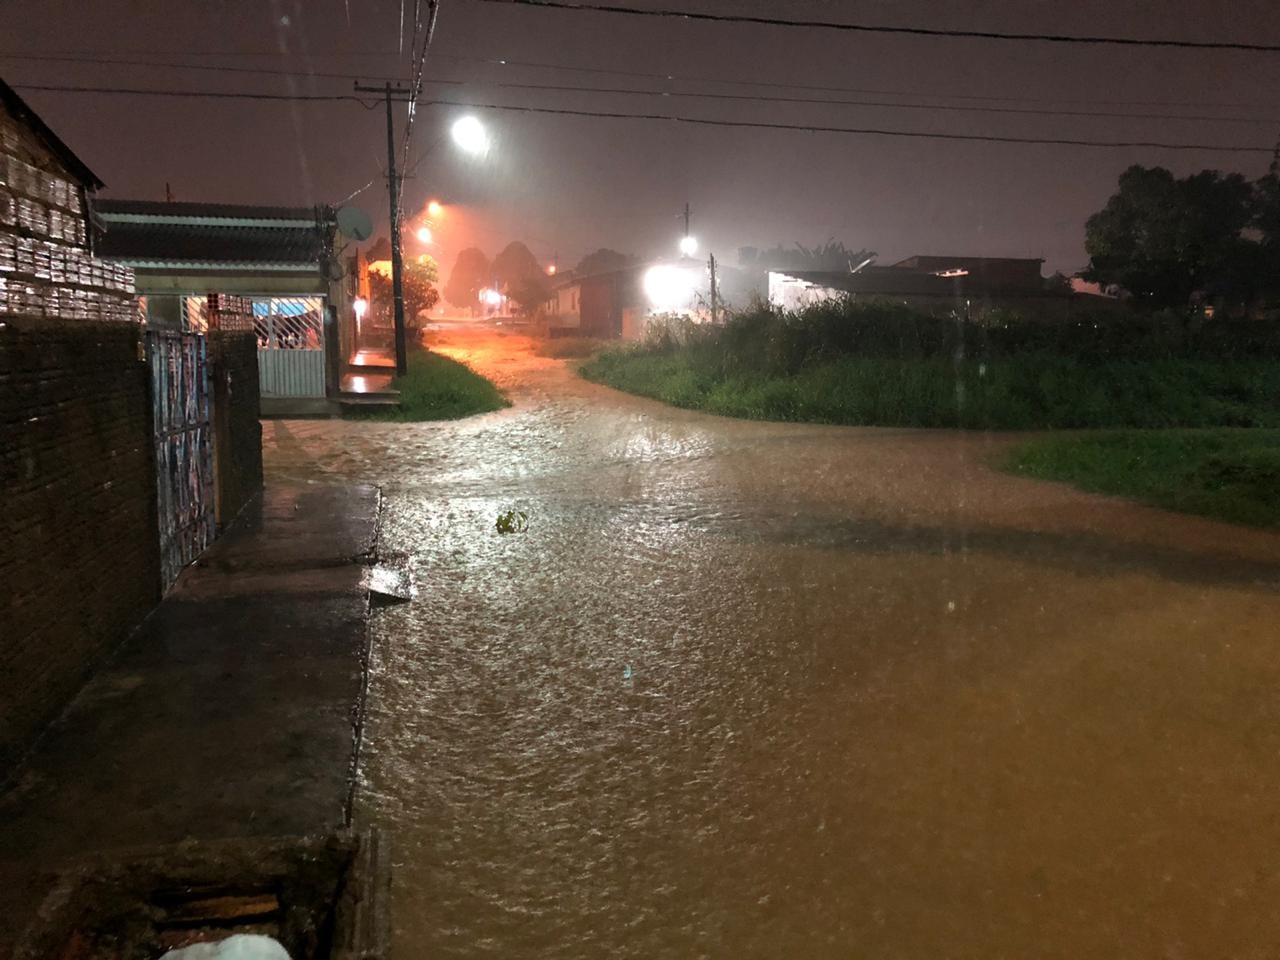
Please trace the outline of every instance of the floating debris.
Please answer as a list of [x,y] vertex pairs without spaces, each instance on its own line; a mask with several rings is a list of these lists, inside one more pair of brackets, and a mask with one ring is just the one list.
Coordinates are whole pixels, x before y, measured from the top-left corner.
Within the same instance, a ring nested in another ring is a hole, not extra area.
[[501,534],[525,532],[528,526],[528,516],[524,511],[509,510],[499,514],[496,523],[496,529]]

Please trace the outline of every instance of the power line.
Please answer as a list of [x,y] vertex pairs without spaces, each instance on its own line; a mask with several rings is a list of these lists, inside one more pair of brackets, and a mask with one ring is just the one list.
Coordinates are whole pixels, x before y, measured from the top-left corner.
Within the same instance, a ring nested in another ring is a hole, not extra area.
[[623,76],[671,82],[707,83],[727,85],[879,96],[913,96],[937,99],[955,99],[988,102],[1085,103],[1103,106],[1123,106],[1261,108],[1274,107],[1272,103],[1256,102],[1166,101],[1136,100],[1102,100],[1091,98],[1081,100],[980,95],[952,93],[939,94],[917,91],[904,91],[733,79],[727,79],[602,68],[595,68],[544,62],[495,58],[473,57],[438,52],[437,57],[462,61],[604,75]]
[[1135,38],[1024,33],[874,25],[833,21],[793,19],[735,14],[720,14],[674,9],[639,9],[622,5],[572,0],[481,0],[489,3],[566,10],[595,12],[722,23],[736,23],[793,28],[827,29],[848,32],[907,35],[946,38],[962,38],[1007,41],[1031,41],[1070,44],[1105,45],[1276,53],[1280,51],[1280,44],[1245,43],[1241,42],[1176,40],[1159,38]]
[[429,102],[439,105],[517,112],[617,119],[676,122],[683,124],[790,131],[961,141],[1069,146],[1097,148],[1141,148],[1228,153],[1258,153],[1272,155],[1275,146],[1202,144],[1153,141],[1107,141],[1071,138],[1047,138],[893,130],[888,129],[697,118],[676,115],[614,112],[467,102],[437,99]]
[[[18,83],[13,85],[16,89],[55,92],[132,95],[166,97],[212,99],[232,99],[262,101],[306,101],[329,102],[355,102],[369,110],[377,106],[377,102],[370,103],[367,99],[350,94],[281,94],[250,92],[231,92],[188,90],[163,90],[138,88]],[[402,99],[392,102],[408,102]]]
[[[1052,109],[910,103],[806,97],[782,97],[748,94],[735,94],[591,87],[482,80],[472,81],[475,85],[511,89],[617,95],[659,96],[669,98],[741,101],[753,103],[775,103],[848,106],[885,107],[909,110],[937,110],[1005,114],[1094,118],[1108,118],[1261,124],[1280,124],[1280,119],[1270,118],[1226,117],[1210,115],[1160,114],[1125,112],[1101,112],[1093,110],[1058,110]],[[462,85],[464,81],[431,78],[428,83]]]
[[0,53],[0,59],[9,59],[42,62],[55,62],[106,65],[138,66],[197,71],[293,77],[301,76],[328,79],[390,81],[396,78],[364,74],[338,73],[318,71],[298,71],[219,65],[171,63],[147,60],[123,59]]
[[[887,129],[704,118],[667,114],[635,113],[482,103],[439,99],[432,99],[428,104],[514,112],[647,121],[663,121],[693,125],[908,138],[1017,144],[1029,144],[1109,148],[1144,148],[1225,153],[1258,153],[1272,155],[1274,146],[1204,144],[1138,140],[1128,141],[1107,141],[1072,138],[1049,138],[947,133]],[[352,101],[372,109],[363,99],[350,95],[267,94],[52,85],[14,84],[17,89],[84,93],[281,101]],[[408,102],[405,98],[392,102]]]
[[[1272,104],[1256,102],[1171,101],[1149,100],[1052,99],[1021,96],[997,96],[806,84],[676,75],[651,72],[587,67],[546,62],[469,56],[438,52],[433,55],[438,58],[500,66],[511,66],[589,74],[618,76],[667,82],[701,83],[746,87],[759,87],[775,90],[796,90],[868,96],[921,97],[932,99],[1001,103],[1036,103],[1051,104],[1084,103],[1100,106],[1135,106],[1209,108],[1269,108]],[[159,67],[170,69],[296,77],[303,76],[331,79],[395,82],[397,78],[377,75],[318,71],[296,71],[222,65],[176,63],[164,61],[0,52],[0,59],[111,65]],[[434,82],[459,82],[440,80]]]

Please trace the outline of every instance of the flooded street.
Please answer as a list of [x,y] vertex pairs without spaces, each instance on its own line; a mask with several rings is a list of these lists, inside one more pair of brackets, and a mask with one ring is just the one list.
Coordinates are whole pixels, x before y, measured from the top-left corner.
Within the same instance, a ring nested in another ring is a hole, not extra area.
[[[441,333],[440,349],[468,360],[510,392],[514,408],[453,423],[265,422],[268,481],[378,483],[385,496],[381,552],[411,568],[421,593],[414,603],[378,611],[358,815],[388,828],[394,848],[397,958],[1274,957],[1280,931],[1280,535],[1180,516],[994,472],[988,465],[1008,439],[989,435],[732,421],[668,407],[582,382],[563,361],[535,357],[523,336],[461,326]],[[528,514],[527,533],[500,536],[494,520],[509,508]]]

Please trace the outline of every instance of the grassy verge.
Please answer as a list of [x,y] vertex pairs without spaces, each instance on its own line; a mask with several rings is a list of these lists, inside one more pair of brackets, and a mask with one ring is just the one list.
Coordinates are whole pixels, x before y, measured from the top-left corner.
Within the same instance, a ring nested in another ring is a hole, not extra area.
[[609,341],[590,337],[559,337],[540,340],[535,344],[534,351],[539,356],[562,359],[585,358],[599,352],[609,345]]
[[1010,472],[1042,479],[1068,482],[1087,491],[1126,496],[1161,507],[1227,521],[1262,526],[1280,526],[1280,430],[1173,430],[1169,431],[1111,431],[1090,435],[1068,435],[1039,438],[1015,447],[1002,466]]
[[349,411],[347,417],[353,419],[405,422],[454,419],[507,407],[511,404],[493,383],[464,364],[442,355],[423,349],[411,349],[407,357],[408,366],[406,374],[394,380],[392,386],[400,391],[400,407],[374,408]]
[[634,348],[606,350],[586,361],[581,370],[588,379],[680,406],[736,417],[870,425],[996,429],[1226,427],[1280,427],[1280,320],[1210,323],[1188,314],[1083,314],[1061,322],[993,312],[979,322],[924,314],[899,304],[834,302],[787,313],[760,306],[717,327],[674,321],[654,325],[647,340]]
[[742,418],[861,425],[1019,429],[1133,427],[1151,428],[1233,426],[1280,427],[1280,363],[1262,360],[1203,360],[1176,358],[1143,362],[1129,359],[1088,362],[1043,354],[961,361],[939,358],[842,357],[803,365],[794,372],[732,369],[696,348],[669,351],[617,350],[598,355],[583,365],[582,374],[590,380],[682,407]]

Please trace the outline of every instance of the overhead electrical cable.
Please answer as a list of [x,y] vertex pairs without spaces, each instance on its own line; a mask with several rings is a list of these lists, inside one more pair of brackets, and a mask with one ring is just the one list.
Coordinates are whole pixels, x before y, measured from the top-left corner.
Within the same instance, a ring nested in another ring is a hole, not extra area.
[[[679,124],[735,128],[975,142],[1054,145],[1099,148],[1148,148],[1187,151],[1274,154],[1274,145],[1202,143],[1146,140],[1102,140],[1062,137],[1035,137],[925,131],[694,117],[671,114],[587,110],[521,105],[483,103],[434,98],[423,102],[438,105],[523,113],[647,121],[661,121]],[[372,109],[376,105],[353,95],[275,94],[52,85],[14,83],[17,89],[57,92],[278,101],[352,101]]]
[[880,34],[892,34],[954,39],[977,39],[1003,41],[1024,41],[1085,45],[1116,45],[1120,46],[1272,53],[1280,53],[1280,44],[1253,43],[1233,41],[1189,40],[1010,32],[879,25],[834,21],[760,16],[741,14],[722,14],[680,9],[652,8],[643,9],[623,5],[572,0],[480,0],[488,3],[539,8],[721,23],[749,24],[776,27],[814,29]]

